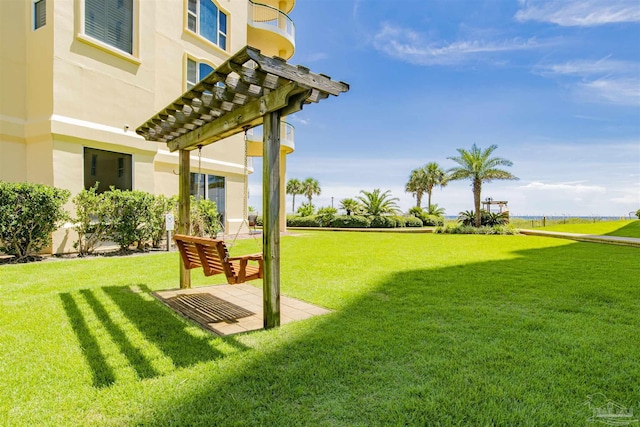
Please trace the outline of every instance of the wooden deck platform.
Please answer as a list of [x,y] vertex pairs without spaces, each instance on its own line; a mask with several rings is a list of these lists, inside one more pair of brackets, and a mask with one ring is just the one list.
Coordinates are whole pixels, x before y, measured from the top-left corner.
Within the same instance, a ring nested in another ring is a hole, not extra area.
[[[263,306],[262,289],[246,284],[236,285],[217,285],[197,288],[160,291],[153,293],[156,298],[183,316],[197,323],[205,329],[222,336],[263,329]],[[313,316],[329,313],[330,310],[302,301],[281,295],[280,305],[281,317],[281,324],[309,318]]]

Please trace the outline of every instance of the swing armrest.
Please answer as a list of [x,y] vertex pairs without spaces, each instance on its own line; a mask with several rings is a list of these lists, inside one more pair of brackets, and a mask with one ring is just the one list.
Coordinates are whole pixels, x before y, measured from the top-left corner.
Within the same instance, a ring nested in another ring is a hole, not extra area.
[[250,254],[241,256],[233,257],[228,258],[229,261],[235,261],[250,260],[255,261],[264,259],[262,253],[257,253],[255,254]]

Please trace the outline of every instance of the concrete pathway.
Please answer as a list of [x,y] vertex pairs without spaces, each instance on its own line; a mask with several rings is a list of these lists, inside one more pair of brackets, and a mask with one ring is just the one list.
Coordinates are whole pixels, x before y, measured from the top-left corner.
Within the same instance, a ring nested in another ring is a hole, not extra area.
[[561,238],[569,239],[578,241],[589,242],[612,244],[628,246],[640,247],[640,238],[625,237],[615,236],[582,234],[574,233],[558,232],[537,230],[521,229],[520,234],[539,236]]

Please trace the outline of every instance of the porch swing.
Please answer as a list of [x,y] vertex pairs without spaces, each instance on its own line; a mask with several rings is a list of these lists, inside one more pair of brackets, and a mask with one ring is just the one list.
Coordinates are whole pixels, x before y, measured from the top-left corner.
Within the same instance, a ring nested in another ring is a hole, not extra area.
[[[180,252],[182,261],[187,270],[202,267],[206,277],[217,274],[225,274],[228,284],[238,284],[263,278],[263,252],[235,257],[229,255],[228,247],[234,245],[241,229],[245,223],[249,226],[246,216],[248,193],[246,184],[243,198],[243,221],[240,225],[230,245],[223,240],[205,237],[190,236],[178,234],[174,235],[174,239]],[[248,152],[247,129],[245,129],[244,144],[244,175],[246,180],[248,172]],[[199,176],[201,168],[201,150],[202,146],[198,146]],[[249,264],[250,260],[254,264]]]

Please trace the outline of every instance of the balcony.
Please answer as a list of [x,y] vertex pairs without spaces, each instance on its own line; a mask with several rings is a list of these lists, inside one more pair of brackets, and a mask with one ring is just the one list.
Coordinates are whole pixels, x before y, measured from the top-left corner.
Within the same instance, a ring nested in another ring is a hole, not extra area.
[[[258,126],[247,131],[247,140],[248,148],[247,155],[253,157],[261,157],[263,153],[263,130],[262,126]],[[281,149],[285,154],[289,154],[293,152],[295,148],[294,139],[294,134],[295,130],[294,126],[282,120],[280,130],[280,137]]]
[[249,45],[261,50],[264,55],[271,56],[278,56],[288,60],[293,56],[295,49],[295,27],[293,22],[287,13],[269,5],[254,2],[249,0],[247,40]]

